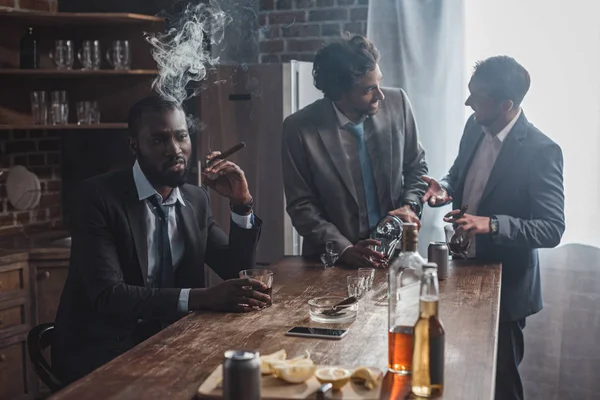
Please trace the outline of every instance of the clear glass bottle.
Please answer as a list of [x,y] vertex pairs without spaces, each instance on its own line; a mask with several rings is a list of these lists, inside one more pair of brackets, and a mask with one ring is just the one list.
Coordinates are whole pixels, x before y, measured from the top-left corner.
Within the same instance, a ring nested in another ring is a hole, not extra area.
[[442,323],[439,318],[439,293],[436,263],[424,265],[424,273],[421,281],[419,311],[419,318],[414,327],[414,337],[412,373],[412,393],[420,397],[438,397],[443,394],[445,334]]
[[419,294],[420,282],[425,261],[418,252],[418,229],[416,223],[404,223],[402,234],[402,250],[398,256],[391,261],[388,274],[388,312],[389,316],[388,347],[388,368],[391,372],[405,374],[410,373],[412,369],[413,329],[419,315]]

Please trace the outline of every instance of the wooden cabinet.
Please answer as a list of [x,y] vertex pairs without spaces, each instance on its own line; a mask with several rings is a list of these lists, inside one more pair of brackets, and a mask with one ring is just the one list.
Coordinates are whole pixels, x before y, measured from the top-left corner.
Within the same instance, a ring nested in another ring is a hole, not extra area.
[[32,285],[32,312],[36,325],[43,323],[54,321],[60,300],[60,297],[67,277],[69,261],[68,256],[68,252],[63,251],[43,251],[35,250],[30,253],[30,273]]
[[20,399],[33,398],[35,391],[35,376],[29,362],[26,347],[26,336],[32,325],[30,307],[30,287],[28,257],[27,253],[11,255],[8,260],[0,262],[0,400],[9,399]]
[[26,349],[26,341],[27,333],[13,336],[4,339],[0,339],[0,400],[19,399],[28,399],[34,396],[33,383],[34,377]]

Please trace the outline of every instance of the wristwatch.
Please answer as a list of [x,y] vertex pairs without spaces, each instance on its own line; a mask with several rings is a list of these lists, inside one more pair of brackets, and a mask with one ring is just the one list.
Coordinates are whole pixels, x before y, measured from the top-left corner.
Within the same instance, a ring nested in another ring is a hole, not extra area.
[[408,205],[413,211],[417,216],[418,218],[422,218],[421,217],[422,210],[420,204],[417,203],[417,202],[409,200],[403,202],[403,205]]
[[491,235],[495,235],[498,234],[499,228],[499,222],[497,217],[495,216],[491,216],[490,219],[489,223],[490,233]]
[[247,215],[252,211],[253,207],[253,198],[251,198],[250,201],[244,204],[234,204],[230,203],[230,209],[233,213],[244,216]]

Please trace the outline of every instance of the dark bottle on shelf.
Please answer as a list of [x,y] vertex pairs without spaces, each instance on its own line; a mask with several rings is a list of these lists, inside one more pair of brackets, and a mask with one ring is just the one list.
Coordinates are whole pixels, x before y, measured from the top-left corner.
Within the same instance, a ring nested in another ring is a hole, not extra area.
[[20,69],[34,69],[39,68],[39,54],[38,41],[36,36],[33,31],[33,27],[29,27],[25,35],[21,38],[20,45]]

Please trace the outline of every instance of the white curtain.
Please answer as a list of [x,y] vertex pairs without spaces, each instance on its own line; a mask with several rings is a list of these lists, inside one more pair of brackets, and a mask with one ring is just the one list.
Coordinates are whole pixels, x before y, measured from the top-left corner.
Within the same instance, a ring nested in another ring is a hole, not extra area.
[[600,216],[599,198],[600,192],[600,76],[600,0],[505,0],[499,1],[465,0],[465,49],[466,61],[469,68],[465,72],[465,77],[469,77],[474,61],[498,54],[511,55],[531,73],[531,88],[523,103],[523,108],[529,120],[562,147],[564,159],[564,174],[566,203],[565,208],[567,228],[562,243],[575,242],[600,246],[600,231],[598,227]]
[[[410,98],[416,118],[421,142],[424,146],[431,176],[440,178],[447,172],[456,156],[464,122],[464,89],[466,85],[463,46],[463,19],[462,0],[371,0],[369,4],[367,34],[381,52],[380,66],[383,74],[382,86],[402,87]],[[442,215],[449,210],[449,206],[442,209],[433,209],[425,207],[420,235],[420,253],[425,254],[429,241],[444,239]]]

